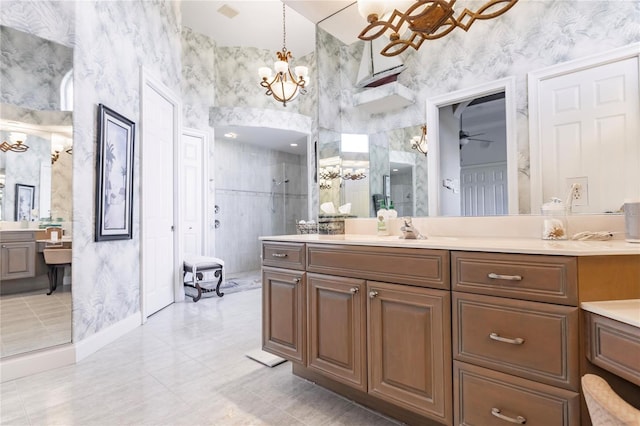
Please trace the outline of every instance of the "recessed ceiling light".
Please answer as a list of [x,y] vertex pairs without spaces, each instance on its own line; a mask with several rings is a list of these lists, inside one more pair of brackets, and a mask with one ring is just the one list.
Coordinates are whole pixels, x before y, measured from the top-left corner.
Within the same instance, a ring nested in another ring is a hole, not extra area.
[[232,132],[229,132],[224,134],[224,137],[234,139],[237,137],[237,134],[236,134]]
[[292,147],[296,147],[299,145],[296,143],[291,143],[290,146]]

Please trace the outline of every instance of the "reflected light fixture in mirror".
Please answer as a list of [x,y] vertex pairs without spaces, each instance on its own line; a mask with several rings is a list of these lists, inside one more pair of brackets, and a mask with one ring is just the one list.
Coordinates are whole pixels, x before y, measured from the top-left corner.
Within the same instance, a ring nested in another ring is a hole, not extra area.
[[5,141],[0,144],[0,149],[4,152],[10,151],[15,152],[25,152],[30,148],[25,143],[27,134],[19,132],[11,132],[9,137],[11,144]]
[[304,66],[295,66],[295,76],[292,72],[288,61],[292,58],[292,53],[286,49],[286,34],[285,11],[285,3],[282,4],[283,28],[283,46],[282,51],[277,52],[278,61],[274,62],[275,76],[272,69],[268,67],[260,67],[258,71],[261,80],[260,85],[266,89],[265,94],[280,102],[286,107],[287,103],[297,98],[298,94],[306,94],[305,86],[308,81],[308,68]]
[[358,36],[361,40],[371,41],[385,34],[390,40],[380,53],[388,57],[397,55],[405,51],[409,46],[418,50],[424,41],[444,37],[457,27],[467,31],[476,20],[487,20],[500,16],[511,8],[519,0],[489,0],[473,12],[466,8],[456,17],[454,7],[455,0],[418,0],[412,3],[404,12],[394,8],[390,14],[386,15],[387,11],[391,9],[390,2],[377,0],[357,0],[359,13],[370,23]]
[[424,124],[421,128],[421,136],[415,136],[410,140],[411,148],[418,151],[426,156],[427,154],[427,138],[426,140],[427,128]]
[[55,134],[51,134],[51,162],[52,166],[59,158],[60,154],[63,150],[68,154],[72,155],[72,144],[70,140],[62,136]]

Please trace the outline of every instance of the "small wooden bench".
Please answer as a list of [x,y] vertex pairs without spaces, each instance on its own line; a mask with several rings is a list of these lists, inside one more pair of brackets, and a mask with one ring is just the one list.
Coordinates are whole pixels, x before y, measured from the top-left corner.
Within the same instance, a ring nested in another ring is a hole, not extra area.
[[[220,291],[220,287],[224,280],[224,261],[218,258],[203,256],[186,256],[183,262],[183,276],[184,286],[196,289],[198,293],[194,296],[190,296],[195,303],[201,298],[203,293],[214,292],[221,298],[224,294]],[[204,279],[206,272],[213,272],[214,279]],[[191,281],[184,281],[187,273],[191,274]],[[204,284],[210,284],[215,283],[214,287],[205,286]]]

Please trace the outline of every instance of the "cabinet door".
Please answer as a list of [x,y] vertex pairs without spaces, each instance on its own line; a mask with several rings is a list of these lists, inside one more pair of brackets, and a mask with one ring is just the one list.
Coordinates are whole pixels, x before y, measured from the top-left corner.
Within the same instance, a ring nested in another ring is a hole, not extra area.
[[451,342],[450,330],[451,324],[450,295],[448,291],[429,289],[375,282],[367,282],[369,328],[368,333],[368,353],[369,367],[368,388],[370,394],[445,424],[452,424],[452,397]]
[[34,241],[29,242],[13,242],[2,243],[0,250],[1,257],[0,266],[0,280],[6,280],[24,278],[30,278],[35,276],[35,252],[36,246]]
[[262,274],[263,310],[263,350],[292,361],[304,364],[306,363],[306,307],[306,292],[305,273],[300,271],[288,270],[264,267]]
[[307,273],[309,334],[308,367],[341,382],[366,392],[367,388],[366,383],[366,285],[364,280]]

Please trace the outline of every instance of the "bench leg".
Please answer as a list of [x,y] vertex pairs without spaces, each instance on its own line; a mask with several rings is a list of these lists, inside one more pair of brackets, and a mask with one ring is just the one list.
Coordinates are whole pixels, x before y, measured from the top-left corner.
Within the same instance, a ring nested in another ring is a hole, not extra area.
[[222,283],[222,269],[218,269],[214,272],[214,276],[219,279],[218,280],[215,291],[218,296],[221,297],[225,294],[220,291],[220,287]]

